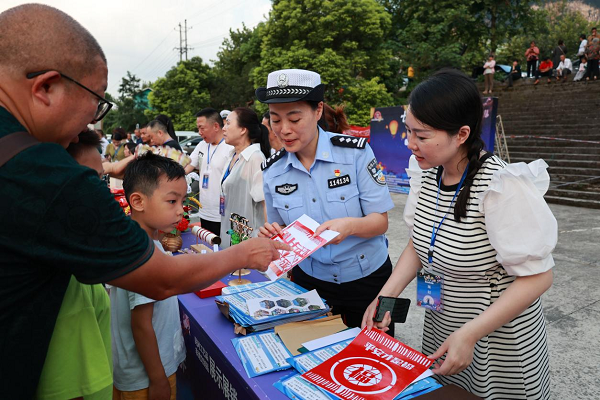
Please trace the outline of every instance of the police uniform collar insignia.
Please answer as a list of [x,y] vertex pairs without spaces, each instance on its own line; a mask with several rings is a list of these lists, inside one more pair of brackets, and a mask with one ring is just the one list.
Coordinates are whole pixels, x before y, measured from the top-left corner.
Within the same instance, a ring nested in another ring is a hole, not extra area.
[[360,138],[344,135],[338,135],[330,138],[331,142],[334,146],[345,147],[351,148],[364,149],[367,143],[366,138]]
[[298,189],[298,184],[291,184],[287,183],[282,185],[276,186],[276,192],[283,195],[289,195],[294,192]]
[[261,166],[261,170],[265,170],[273,164],[284,156],[288,152],[283,148],[279,150],[274,154],[264,161],[262,162]]

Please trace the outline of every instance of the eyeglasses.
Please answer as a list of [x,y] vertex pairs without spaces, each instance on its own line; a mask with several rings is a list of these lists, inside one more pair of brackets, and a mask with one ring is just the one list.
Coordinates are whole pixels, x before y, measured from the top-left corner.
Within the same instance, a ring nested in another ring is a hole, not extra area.
[[[94,119],[90,122],[94,123],[98,122],[103,119],[112,107],[114,105],[108,101],[104,98],[88,88],[74,79],[57,71],[61,77],[66,79],[74,83],[87,91],[92,94],[99,99],[98,107],[95,114]],[[44,70],[42,71],[29,73],[26,75],[27,79],[32,79],[36,77],[51,71],[53,70]]]

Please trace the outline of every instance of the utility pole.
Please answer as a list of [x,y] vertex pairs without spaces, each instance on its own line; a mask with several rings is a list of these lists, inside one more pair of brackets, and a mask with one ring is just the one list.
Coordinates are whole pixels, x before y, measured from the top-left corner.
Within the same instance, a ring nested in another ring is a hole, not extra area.
[[185,35],[185,56],[186,62],[188,59],[188,42],[187,33],[188,29],[187,28],[187,20],[188,19],[184,20],[184,24],[185,30],[184,29]]
[[188,43],[187,30],[188,32],[187,24],[187,20],[184,20],[184,26],[183,29],[181,23],[178,24],[178,29],[180,36],[180,46],[175,48],[179,53],[180,62],[183,61],[183,55],[185,52],[185,60],[188,61],[188,50],[192,50],[193,48],[188,47]]
[[183,47],[182,38],[182,34],[181,23],[179,23],[179,27],[180,41],[179,53],[180,57],[180,62],[182,61]]

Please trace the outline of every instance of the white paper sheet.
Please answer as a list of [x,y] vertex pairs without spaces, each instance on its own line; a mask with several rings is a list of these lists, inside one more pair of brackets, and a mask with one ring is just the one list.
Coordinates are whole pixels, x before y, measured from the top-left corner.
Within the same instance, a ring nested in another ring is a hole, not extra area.
[[340,233],[330,230],[323,231],[319,236],[314,236],[314,233],[320,224],[305,214],[302,216],[283,229],[281,233],[273,238],[273,240],[278,240],[286,243],[292,247],[294,251],[280,251],[280,259],[273,261],[266,272],[267,277],[273,281],[279,278],[310,255],[336,237]]

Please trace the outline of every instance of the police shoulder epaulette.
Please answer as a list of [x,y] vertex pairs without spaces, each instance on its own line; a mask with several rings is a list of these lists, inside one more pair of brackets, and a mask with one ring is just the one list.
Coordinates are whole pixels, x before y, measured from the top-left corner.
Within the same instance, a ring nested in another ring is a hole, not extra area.
[[287,153],[285,149],[283,147],[264,161],[261,165],[261,170],[265,170],[273,164],[280,159]]
[[335,146],[346,147],[351,148],[364,149],[368,140],[365,138],[354,137],[345,135],[339,135],[331,137],[331,143]]

